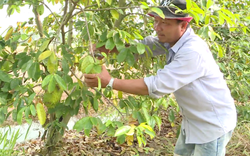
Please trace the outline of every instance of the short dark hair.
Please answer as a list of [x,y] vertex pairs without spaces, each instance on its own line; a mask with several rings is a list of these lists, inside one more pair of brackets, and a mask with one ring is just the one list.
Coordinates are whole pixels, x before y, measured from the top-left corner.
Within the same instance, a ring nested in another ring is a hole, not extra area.
[[[177,24],[179,24],[183,22],[187,22],[182,20],[177,19]],[[188,22],[187,28],[189,28],[190,27],[190,23]]]

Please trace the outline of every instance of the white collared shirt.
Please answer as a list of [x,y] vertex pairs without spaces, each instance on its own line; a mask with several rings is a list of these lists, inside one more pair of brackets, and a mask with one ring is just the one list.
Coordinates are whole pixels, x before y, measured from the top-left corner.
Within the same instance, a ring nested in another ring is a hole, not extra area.
[[[186,136],[186,143],[203,144],[214,140],[235,128],[237,119],[236,110],[233,99],[221,72],[212,55],[207,44],[198,36],[193,32],[192,28],[188,28],[187,30],[174,46],[170,48],[167,43],[163,44],[169,50],[169,56],[167,62],[163,69],[158,70],[156,75],[144,78],[144,81],[148,88],[149,96],[154,98],[158,98],[169,93],[174,93],[182,115],[183,117],[182,126],[182,130],[185,130]],[[157,42],[159,43],[155,37],[147,37],[142,43],[146,44],[150,47]],[[157,45],[156,48],[152,50],[155,55],[166,53],[166,52]]]

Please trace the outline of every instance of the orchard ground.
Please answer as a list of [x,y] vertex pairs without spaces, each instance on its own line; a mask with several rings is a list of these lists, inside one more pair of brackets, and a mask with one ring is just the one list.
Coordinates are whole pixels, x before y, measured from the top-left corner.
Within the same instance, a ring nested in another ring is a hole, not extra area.
[[[168,115],[165,111],[161,111],[162,122],[162,126],[161,131],[155,130],[157,135],[154,139],[147,138],[147,145],[143,147],[139,147],[135,136],[132,146],[128,146],[126,142],[123,144],[119,144],[116,142],[116,138],[103,135],[97,135],[96,131],[97,130],[93,129],[89,137],[85,136],[83,132],[78,133],[74,130],[67,130],[65,134],[61,143],[57,146],[57,150],[58,155],[64,156],[69,155],[75,156],[79,155],[96,156],[102,156],[111,155],[115,156],[122,155],[127,156],[134,155],[151,156],[172,155],[177,137],[176,135],[181,121],[181,115],[176,116],[175,124],[173,128],[168,120]],[[227,152],[226,156],[250,156],[250,122],[245,120],[239,120],[236,128],[233,134],[232,138],[227,147]],[[45,143],[39,138],[31,140],[16,145],[15,150],[19,152],[15,155],[38,155]],[[104,104],[105,105],[101,105],[100,113],[96,114],[93,110],[89,112],[89,116],[100,116],[100,114],[110,114],[116,111],[112,106]],[[76,117],[80,119],[80,118],[85,116],[84,110],[82,108],[80,114]]]

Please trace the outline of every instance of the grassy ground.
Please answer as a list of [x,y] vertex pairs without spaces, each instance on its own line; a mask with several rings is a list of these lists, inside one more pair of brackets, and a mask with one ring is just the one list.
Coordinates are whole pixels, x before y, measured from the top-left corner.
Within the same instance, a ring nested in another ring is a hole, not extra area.
[[231,140],[230,141],[227,147],[227,156],[250,156],[250,121],[239,121],[236,127]]

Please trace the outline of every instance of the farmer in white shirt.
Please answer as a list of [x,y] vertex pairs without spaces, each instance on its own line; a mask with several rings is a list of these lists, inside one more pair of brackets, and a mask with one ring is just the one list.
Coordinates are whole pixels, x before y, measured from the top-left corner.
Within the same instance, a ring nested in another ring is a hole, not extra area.
[[[175,0],[170,6],[164,1],[160,7],[165,15],[164,20],[155,13],[148,14],[155,19],[154,25],[154,29],[157,33],[157,37],[147,37],[141,42],[152,48],[154,55],[165,54],[164,50],[159,44],[164,46],[169,52],[164,68],[157,71],[157,75],[138,79],[113,79],[104,66],[101,74],[88,74],[84,75],[86,84],[92,87],[97,87],[98,83],[97,76],[101,79],[102,87],[109,86],[116,90],[138,95],[149,95],[150,97],[157,98],[170,93],[174,93],[183,118],[181,131],[176,144],[174,154],[176,156],[225,156],[226,146],[232,135],[233,130],[236,125],[237,116],[233,98],[232,98],[229,90],[221,72],[212,55],[207,44],[198,36],[194,34],[193,30],[188,25],[191,19],[187,14],[175,13],[175,8],[171,6],[174,4],[180,8],[185,9],[186,0]],[[153,50],[152,46],[157,47]]]

